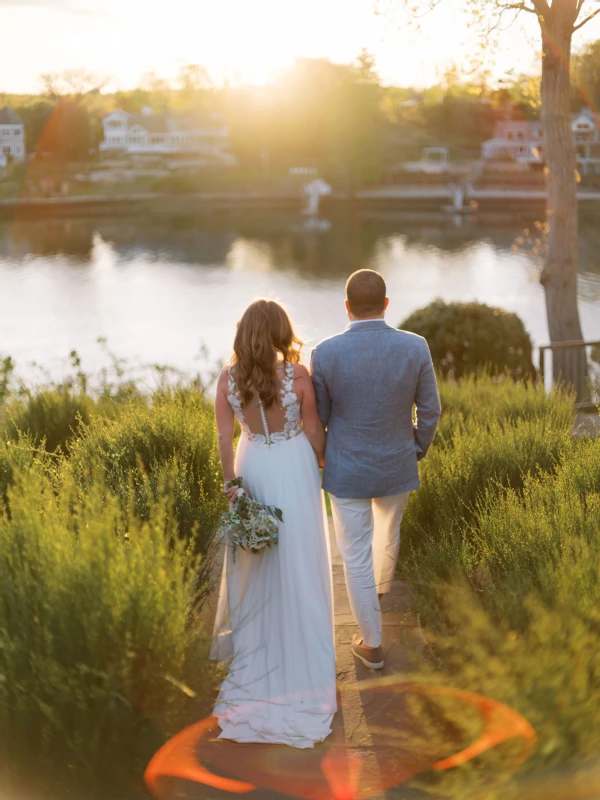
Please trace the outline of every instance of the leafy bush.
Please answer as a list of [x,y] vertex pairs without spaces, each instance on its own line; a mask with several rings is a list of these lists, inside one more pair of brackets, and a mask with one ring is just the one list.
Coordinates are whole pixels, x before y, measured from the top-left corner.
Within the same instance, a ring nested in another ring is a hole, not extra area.
[[[528,478],[522,493],[510,492],[500,501],[487,498],[478,511],[468,567],[476,570],[480,581],[483,575],[494,585],[506,585],[509,591],[497,611],[512,621],[513,626],[523,627],[528,621],[526,598],[534,591],[546,606],[553,606],[557,599],[556,568],[570,557],[578,556],[582,547],[586,549],[586,543],[596,539],[600,523],[600,442],[592,440],[583,440],[573,444],[567,457],[553,480],[545,476]],[[576,584],[589,580],[582,561]],[[589,602],[585,591],[579,599],[580,604]],[[492,594],[495,606],[499,599]]]
[[[445,541],[444,546],[449,546],[449,541],[443,539],[452,533],[460,538],[477,511],[479,504],[486,495],[500,493],[507,489],[521,490],[526,475],[554,471],[569,444],[573,418],[572,398],[561,391],[548,396],[535,390],[532,386],[514,385],[509,381],[497,382],[488,377],[466,379],[458,384],[440,383],[443,411],[439,436],[420,466],[421,489],[412,494],[402,525],[402,552],[404,558],[413,547],[431,549],[431,540]],[[449,563],[445,552],[443,560]]]
[[459,378],[466,374],[484,369],[493,375],[509,372],[513,378],[527,378],[533,375],[531,340],[521,320],[516,314],[475,302],[469,303],[446,303],[439,299],[412,314],[398,327],[424,336],[429,345],[435,366],[444,377]]
[[[131,506],[137,516],[148,520],[153,503],[167,491],[172,497],[172,505],[180,536],[187,540],[193,540],[194,549],[203,555],[209,552],[224,502],[212,403],[201,393],[191,390],[156,393],[150,406],[139,403],[127,405],[114,421],[94,417],[72,446],[67,467],[80,487],[87,490],[100,476],[120,500],[123,508]],[[208,570],[208,560],[202,570]]]
[[9,492],[11,513],[0,518],[0,751],[4,778],[21,797],[43,788],[44,796],[63,796],[83,787],[86,797],[131,795],[151,754],[167,737],[204,711],[198,704],[214,687],[214,676],[207,663],[205,642],[198,628],[189,624],[194,589],[188,577],[193,573],[183,543],[178,542],[166,502],[156,503],[146,523],[128,515],[100,482],[89,486],[84,496],[66,479],[59,491],[36,465],[24,471],[13,464],[15,485]]
[[[558,767],[573,767],[597,757],[600,725],[600,538],[600,439],[572,440],[564,423],[562,431],[556,430],[558,395],[548,399],[545,427],[541,419],[503,420],[501,435],[526,473],[521,481],[499,492],[497,484],[482,485],[473,504],[473,483],[452,476],[452,456],[457,474],[463,474],[466,462],[462,419],[442,448],[447,471],[436,470],[438,478],[453,481],[452,519],[430,510],[427,546],[408,554],[405,572],[415,609],[434,634],[437,667],[431,677],[500,700],[524,715],[536,730],[540,741],[523,771],[528,774],[541,774]],[[443,777],[441,787],[450,796],[471,797],[478,790],[490,798],[516,798],[530,795],[517,780],[496,792],[490,788],[490,772],[472,767]],[[549,439],[548,456],[557,445],[560,462],[544,461],[539,436]],[[482,469],[479,447],[474,445],[474,470]],[[444,490],[441,500],[430,494],[428,505],[448,501]],[[484,438],[484,432],[476,427],[468,436]],[[489,439],[485,443],[489,449],[497,449]],[[518,441],[521,436],[529,442],[525,447]],[[504,464],[502,476],[511,470]]]
[[8,441],[16,441],[21,433],[28,435],[37,446],[44,445],[49,452],[66,452],[70,441],[80,433],[83,426],[88,424],[94,414],[112,417],[116,414],[116,404],[108,398],[94,399],[83,393],[77,393],[65,388],[61,390],[57,389],[42,389],[29,394],[26,399],[14,400],[3,409],[0,417],[4,436]]
[[[17,442],[8,442],[0,440],[0,514],[9,511],[8,496],[9,488],[13,485],[15,468],[25,472],[33,467],[40,459],[40,455],[29,438],[24,435],[19,435]],[[43,455],[41,459],[43,465]]]
[[443,411],[434,447],[438,445],[439,439],[446,440],[452,437],[454,430],[463,423],[468,427],[474,424],[495,421],[501,424],[513,424],[520,420],[544,419],[549,427],[567,429],[574,422],[574,397],[566,390],[555,390],[549,396],[543,391],[539,391],[530,383],[516,382],[504,376],[493,377],[484,373],[465,375],[460,381],[443,380],[438,383]]
[[6,357],[0,358],[0,404],[3,403],[10,394],[11,390],[11,384],[15,367],[14,360],[8,356]]

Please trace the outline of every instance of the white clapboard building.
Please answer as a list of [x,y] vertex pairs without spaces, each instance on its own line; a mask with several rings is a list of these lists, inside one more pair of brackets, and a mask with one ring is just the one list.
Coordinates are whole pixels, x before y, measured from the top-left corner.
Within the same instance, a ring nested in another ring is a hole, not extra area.
[[11,161],[20,161],[24,160],[26,155],[24,125],[21,119],[9,108],[6,106],[0,110],[0,167],[4,167]]
[[[482,159],[487,160],[504,159],[508,158],[520,163],[532,165],[541,165],[545,162],[543,125],[540,121],[504,120],[496,124],[493,139],[482,143]],[[571,127],[579,168],[583,174],[600,173],[600,115],[593,113],[591,109],[587,108],[571,115]]]
[[100,145],[100,151],[106,154],[147,155],[163,155],[172,156],[180,154],[199,156],[226,164],[234,160],[229,151],[229,130],[223,119],[217,114],[202,115],[168,114],[156,114],[148,106],[139,114],[131,114],[118,109],[103,118],[104,138]]

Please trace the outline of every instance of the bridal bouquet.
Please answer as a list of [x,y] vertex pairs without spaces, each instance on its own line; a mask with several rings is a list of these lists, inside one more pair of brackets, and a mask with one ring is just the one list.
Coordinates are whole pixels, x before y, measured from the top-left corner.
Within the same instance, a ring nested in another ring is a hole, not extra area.
[[237,548],[254,553],[259,553],[266,547],[278,544],[279,538],[279,523],[283,521],[283,515],[280,509],[259,503],[250,497],[242,487],[242,478],[238,477],[227,484],[228,488],[235,486],[239,487],[237,493],[235,501],[231,504],[230,510],[222,515],[218,534],[229,538],[233,548],[234,562]]

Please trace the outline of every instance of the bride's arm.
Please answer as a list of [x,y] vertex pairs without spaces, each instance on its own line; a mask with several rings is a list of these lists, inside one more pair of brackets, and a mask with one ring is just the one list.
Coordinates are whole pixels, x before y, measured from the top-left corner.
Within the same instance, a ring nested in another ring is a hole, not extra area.
[[303,431],[307,437],[318,459],[319,465],[323,464],[325,452],[325,433],[318,414],[317,405],[313,384],[309,374],[305,367],[298,365],[296,368],[295,374],[298,384],[300,398],[301,402],[302,420]]
[[[235,419],[233,410],[227,398],[228,373],[224,369],[218,380],[215,402],[215,411],[218,436],[218,446],[225,484],[235,478],[234,461],[234,450],[233,446]],[[224,485],[224,492],[231,501],[237,489],[227,490]]]

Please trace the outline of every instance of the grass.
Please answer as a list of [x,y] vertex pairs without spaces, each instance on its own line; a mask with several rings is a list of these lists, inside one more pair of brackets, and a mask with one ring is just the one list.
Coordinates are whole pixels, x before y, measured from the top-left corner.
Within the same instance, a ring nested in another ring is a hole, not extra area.
[[96,481],[99,473],[124,508],[130,508],[140,518],[149,520],[153,505],[167,490],[179,536],[192,545],[194,551],[205,555],[209,553],[214,533],[224,505],[213,409],[210,401],[201,393],[192,389],[174,390],[154,393],[150,403],[130,403],[123,408],[116,419],[94,417],[71,447],[66,468],[77,484],[84,491]]
[[415,548],[429,549],[431,541],[463,536],[465,527],[474,516],[482,497],[522,488],[527,475],[553,472],[562,459],[564,450],[569,446],[573,421],[573,404],[570,395],[558,391],[548,397],[533,387],[485,377],[465,379],[458,384],[441,383],[443,413],[437,438],[420,469],[421,489],[412,494],[402,526],[402,557]]
[[66,453],[70,442],[77,437],[90,422],[92,417],[115,418],[119,406],[110,398],[94,399],[85,393],[53,388],[28,393],[25,397],[13,400],[0,409],[0,429],[3,433],[3,438],[8,441],[17,441],[20,435],[27,434],[36,446],[41,447],[52,453]]
[[[0,705],[0,793],[29,796],[130,797],[142,792],[141,775],[149,757],[170,734],[209,711],[218,674],[207,663],[207,638],[194,611],[207,595],[212,537],[223,504],[212,405],[202,392],[189,388],[91,399],[81,386],[78,390],[54,387],[0,403]],[[435,637],[435,663],[415,677],[486,694],[513,707],[535,726],[540,740],[522,775],[577,765],[594,758],[600,745],[600,537],[600,440],[572,440],[573,402],[561,391],[548,396],[529,386],[484,376],[440,385],[444,410],[437,439],[421,467],[422,490],[413,493],[403,524],[401,563],[416,612]],[[451,774],[423,779],[434,796],[522,798],[519,782],[509,779],[514,752],[502,746]],[[467,736],[479,733],[479,722],[456,706],[442,709],[450,724]],[[500,792],[491,785],[500,774],[506,778]]]
[[140,777],[150,756],[163,740],[201,711],[201,702],[209,695],[215,679],[206,659],[206,640],[201,629],[190,625],[190,610],[194,597],[192,556],[177,536],[172,512],[165,501],[156,502],[147,521],[128,515],[112,492],[98,480],[83,496],[68,478],[58,486],[47,463],[35,456],[25,471],[14,465],[14,482],[9,492],[10,515],[0,519],[0,662],[0,749],[5,787],[24,795],[51,784],[56,794],[85,790],[86,797],[140,789]]
[[209,713],[219,672],[207,661],[208,639],[196,613],[209,592],[213,533],[223,504],[212,403],[197,389],[161,390],[148,397],[118,392],[95,399],[81,390],[62,386],[5,397],[0,412],[0,676],[0,793],[19,796],[133,797],[144,793],[140,777],[151,755],[172,734]]
[[[403,568],[415,609],[434,635],[435,664],[428,679],[487,695],[516,709],[535,727],[539,740],[533,755],[520,771],[521,777],[567,768],[577,768],[597,756],[600,745],[600,511],[600,440],[571,440],[571,401],[563,394],[533,396],[527,387],[500,387],[497,395],[489,396],[493,384],[486,380],[442,386],[446,410],[440,440],[422,464],[423,489],[412,499],[407,521],[412,541],[405,543]],[[510,760],[501,747],[496,755],[477,759],[465,768],[437,779],[436,790],[451,796],[514,799],[524,796],[520,778],[510,778]],[[489,398],[484,412],[476,402],[470,414],[469,395]],[[503,786],[494,788],[493,782],[504,775]]]

